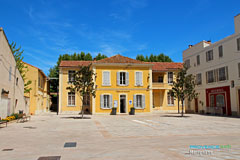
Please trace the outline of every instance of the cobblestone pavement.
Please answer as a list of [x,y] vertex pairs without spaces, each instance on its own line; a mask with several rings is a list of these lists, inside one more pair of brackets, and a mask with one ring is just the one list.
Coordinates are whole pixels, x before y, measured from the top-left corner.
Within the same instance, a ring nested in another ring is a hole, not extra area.
[[[23,123],[10,123],[7,128],[4,127],[0,128],[0,160],[36,160],[40,157],[55,156],[61,156],[60,160],[80,160],[84,159],[99,160],[99,159],[106,160],[114,159],[121,160],[135,159],[139,160],[154,159],[215,159],[240,159],[240,118],[220,117],[188,114],[184,117],[180,117],[176,114],[166,114],[160,113],[158,114],[150,114],[130,116],[128,115],[116,115],[118,116],[103,115],[85,116],[87,119],[79,119],[77,115],[61,115],[49,114],[36,116],[32,116],[31,121]],[[232,148],[214,149],[191,149],[189,145],[197,145],[201,146],[208,145],[227,145]],[[65,145],[65,143],[76,142],[76,148],[70,144]]]

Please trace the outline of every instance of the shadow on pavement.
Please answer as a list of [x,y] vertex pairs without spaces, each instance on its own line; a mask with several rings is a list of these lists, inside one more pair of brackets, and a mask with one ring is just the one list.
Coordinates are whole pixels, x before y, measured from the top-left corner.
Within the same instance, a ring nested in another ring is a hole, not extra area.
[[91,117],[82,117],[84,118],[77,116],[79,117],[75,116],[71,116],[69,117],[62,117],[60,118],[67,119],[91,119]]
[[191,116],[187,116],[183,115],[185,116],[177,115],[163,115],[159,117],[170,117],[183,118],[189,118]]

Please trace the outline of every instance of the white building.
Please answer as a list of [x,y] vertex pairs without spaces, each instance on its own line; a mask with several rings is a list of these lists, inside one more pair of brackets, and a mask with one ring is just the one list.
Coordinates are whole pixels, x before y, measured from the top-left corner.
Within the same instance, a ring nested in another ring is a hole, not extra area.
[[189,48],[183,51],[183,60],[188,68],[189,66],[188,74],[192,74],[196,76],[196,90],[199,94],[198,98],[197,98],[191,102],[186,102],[186,112],[205,113],[215,113],[227,115],[234,115],[232,116],[240,115],[240,14],[234,17],[235,28],[235,32],[234,34],[214,43],[207,41],[203,41],[197,44],[193,45],[189,45]]
[[14,57],[11,51],[8,41],[4,32],[2,28],[0,28],[0,117],[3,118],[13,113],[17,113],[20,111],[18,110],[23,110],[24,114],[29,112],[29,99],[25,98],[24,95],[24,82],[16,66],[15,58]]

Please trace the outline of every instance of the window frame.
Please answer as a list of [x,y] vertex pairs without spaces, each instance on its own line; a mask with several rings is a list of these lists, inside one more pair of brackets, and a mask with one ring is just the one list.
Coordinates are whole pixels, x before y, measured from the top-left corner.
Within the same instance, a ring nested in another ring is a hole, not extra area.
[[[107,70],[103,70],[105,71],[102,71],[102,86],[111,86],[111,71]],[[109,80],[109,84],[105,84],[104,81],[104,73],[108,73],[107,72],[109,73],[109,78],[108,76]]]
[[[174,101],[174,96],[172,96],[170,91],[168,92],[167,93],[167,102],[168,106],[175,106],[175,101],[174,103],[175,99]],[[170,96],[170,100],[169,98]],[[170,102],[172,103],[169,103]]]
[[[135,71],[135,86],[143,86],[143,72],[141,71]],[[139,75],[139,84],[137,84],[137,73],[141,73]],[[141,78],[140,80],[140,76],[141,74]]]
[[[134,107],[136,109],[145,109],[146,102],[146,98],[145,94],[142,94],[138,93],[133,95],[136,97],[136,103]],[[142,106],[138,106],[138,97],[141,96],[141,103],[140,101],[141,105]],[[145,101],[143,104],[143,99]],[[145,96],[145,99],[142,97]],[[133,99],[133,101],[134,101],[134,100]],[[144,104],[145,104],[145,105],[144,106]]]
[[[70,107],[75,107],[76,105],[76,93],[74,92],[68,92],[67,99],[67,106]],[[70,100],[71,98],[71,103],[70,105],[69,99],[69,94],[72,94],[70,96],[71,96]],[[74,95],[74,104],[73,104],[72,100],[73,102],[73,95]],[[74,94],[73,94],[73,93],[74,93]]]
[[[164,77],[165,76],[162,75],[158,76],[158,83],[164,83]],[[162,81],[160,82],[159,78],[162,77]]]
[[[107,110],[112,108],[112,105],[111,107],[110,103],[111,98],[109,97],[113,95],[106,93],[102,94],[100,96],[100,108],[103,109],[107,109]],[[106,107],[104,106],[105,102],[105,96],[108,96],[108,107]],[[103,106],[101,106],[101,102],[102,104],[101,100],[101,96],[103,96]]]
[[[72,83],[75,82],[75,79],[74,74],[77,72],[74,70],[68,70],[68,83]],[[70,80],[71,77],[73,80]],[[73,73],[70,73],[71,72]]]
[[[227,79],[226,67],[220,67],[222,68],[218,68],[218,81],[226,81]],[[223,76],[219,73],[224,73],[224,76]],[[225,79],[220,79],[220,78],[224,78]],[[224,72],[221,72],[222,71]]]
[[240,38],[237,38],[237,51],[240,51]]
[[[174,73],[172,72],[167,72],[168,76],[168,84],[173,84],[174,77]],[[169,81],[170,77],[169,76],[170,73],[172,73],[172,82]]]
[[197,66],[201,65],[200,64],[200,55],[197,55],[196,59],[197,57]]
[[219,58],[223,58],[223,46],[221,44],[218,48],[219,54]]
[[[216,81],[215,77],[214,70],[209,70],[211,71],[207,71],[207,82],[208,84],[213,83]],[[213,80],[211,81],[209,81],[209,73],[212,72],[213,78]]]
[[196,85],[202,85],[202,75],[203,74],[200,73],[196,74]]
[[213,49],[209,50],[206,52],[206,62],[209,62],[214,60],[214,58],[213,53],[214,55]]
[[[90,96],[91,95],[84,95],[83,98],[83,106],[90,106],[91,101]],[[84,98],[88,97],[87,98],[87,99]],[[87,103],[86,104],[86,102],[87,102]]]

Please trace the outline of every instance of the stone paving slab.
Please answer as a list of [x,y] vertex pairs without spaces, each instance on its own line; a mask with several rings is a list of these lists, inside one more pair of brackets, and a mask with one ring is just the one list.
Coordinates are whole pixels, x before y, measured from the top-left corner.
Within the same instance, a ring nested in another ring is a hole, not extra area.
[[[61,160],[71,160],[88,159],[92,160],[107,159],[125,160],[167,159],[240,159],[240,118],[219,117],[189,114],[184,117],[180,117],[176,114],[166,114],[160,113],[158,114],[136,115],[135,116],[123,115],[112,116],[108,115],[95,115],[93,116],[87,115],[87,119],[73,118],[79,115],[61,115],[49,114],[36,116],[32,116],[32,120],[24,123],[12,123],[6,128],[0,128],[0,160],[36,160],[40,157],[59,156]],[[191,145],[231,145],[231,149],[199,150],[195,153],[188,147]],[[66,142],[77,142],[76,147],[63,148]],[[2,151],[5,149],[14,149],[7,151]]]

